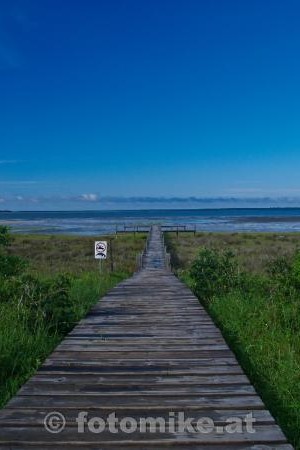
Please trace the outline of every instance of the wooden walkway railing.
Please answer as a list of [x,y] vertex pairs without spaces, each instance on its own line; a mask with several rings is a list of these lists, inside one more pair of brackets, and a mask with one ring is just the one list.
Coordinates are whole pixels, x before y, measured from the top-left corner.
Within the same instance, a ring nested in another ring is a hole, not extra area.
[[[160,227],[152,227],[142,269],[131,278],[121,283],[107,294],[73,330],[45,362],[35,376],[30,379],[0,413],[0,449],[13,449],[68,450],[72,449],[119,450],[205,449],[210,450],[273,449],[288,450],[292,448],[246,377],[219,331],[191,291],[176,278],[167,267]],[[158,420],[159,427],[151,430],[143,428],[146,418]],[[245,418],[251,414],[256,421],[246,425]]]
[[[125,224],[121,225],[116,225],[115,232],[115,234],[122,233],[146,233],[150,231],[153,226],[149,225],[128,225]],[[160,227],[163,232],[167,231],[170,232],[176,232],[177,236],[179,235],[179,232],[192,233],[195,235],[197,231],[197,228],[195,224],[184,224],[178,225],[180,224],[176,224],[172,225],[161,225]]]

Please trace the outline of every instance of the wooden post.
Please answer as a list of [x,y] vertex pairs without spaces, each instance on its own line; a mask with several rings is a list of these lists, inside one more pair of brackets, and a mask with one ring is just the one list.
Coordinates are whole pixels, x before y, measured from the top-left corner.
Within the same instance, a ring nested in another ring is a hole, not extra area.
[[113,248],[113,243],[112,245],[113,239],[111,238],[109,239],[110,245],[110,261],[111,271],[112,273],[114,269]]

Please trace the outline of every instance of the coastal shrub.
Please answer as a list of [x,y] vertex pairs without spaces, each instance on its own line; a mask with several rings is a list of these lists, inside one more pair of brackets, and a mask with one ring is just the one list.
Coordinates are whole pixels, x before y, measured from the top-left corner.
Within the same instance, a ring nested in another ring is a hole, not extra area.
[[292,257],[281,257],[276,259],[269,263],[267,271],[269,275],[269,277],[271,288],[271,292],[285,297],[286,300],[294,300],[298,301],[300,293],[300,252],[296,251]]
[[76,312],[74,303],[71,294],[72,278],[66,274],[60,274],[48,283],[48,288],[43,298],[42,304],[42,308],[46,322],[51,324],[51,329],[56,329],[59,334],[66,334],[74,325],[76,321]]
[[7,247],[11,242],[12,241],[12,237],[9,231],[9,227],[8,226],[0,225],[0,248],[3,247]]
[[12,241],[12,237],[9,231],[9,227],[0,225],[0,277],[8,277],[18,275],[23,272],[26,267],[26,261],[18,256],[14,255],[7,255],[7,248]]
[[267,272],[273,281],[275,281],[279,283],[280,284],[287,284],[291,283],[292,275],[292,260],[287,258],[287,257],[282,256],[277,258],[270,261],[267,266]]
[[62,335],[68,332],[73,326],[76,319],[76,307],[71,296],[71,278],[67,275],[60,275],[54,278],[41,278],[25,273],[20,276],[2,280],[0,284],[0,303],[9,303],[11,307],[19,310],[24,316],[28,318],[28,326],[35,326],[35,323],[43,323],[48,328],[49,332],[57,332]]
[[192,287],[198,297],[204,301],[210,301],[215,295],[225,293],[238,284],[240,279],[240,275],[237,260],[232,252],[213,249],[203,248],[199,252],[197,257],[192,264],[189,272],[189,276],[192,281]]
[[75,321],[75,314],[74,307],[70,293],[71,291],[71,277],[64,274],[49,278],[42,278],[26,272],[28,265],[25,259],[15,255],[8,255],[6,250],[12,240],[8,227],[0,226],[0,245],[2,248],[0,255],[0,302],[8,302],[20,311],[22,308],[23,318],[28,317],[28,325],[33,326],[34,323],[40,323],[44,321],[49,331],[55,330],[60,334],[64,334],[71,328]]
[[15,276],[20,274],[24,271],[27,266],[27,262],[24,259],[17,256],[12,255],[0,254],[0,276],[4,277],[8,277]]
[[297,289],[300,289],[300,251],[298,250],[295,254],[295,255],[292,261],[292,277],[293,275],[294,284]]

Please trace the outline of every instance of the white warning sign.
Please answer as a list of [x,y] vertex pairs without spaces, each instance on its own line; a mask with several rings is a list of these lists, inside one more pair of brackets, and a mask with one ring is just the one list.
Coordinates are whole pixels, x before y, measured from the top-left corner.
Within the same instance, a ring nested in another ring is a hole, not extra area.
[[107,242],[105,241],[95,241],[95,259],[106,259],[107,257]]

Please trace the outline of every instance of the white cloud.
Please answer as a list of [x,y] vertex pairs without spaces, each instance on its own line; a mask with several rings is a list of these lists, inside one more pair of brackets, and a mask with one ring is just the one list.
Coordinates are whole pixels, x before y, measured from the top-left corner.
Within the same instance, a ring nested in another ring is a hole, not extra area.
[[96,194],[90,193],[88,194],[83,194],[79,196],[79,200],[91,202],[95,202],[99,201],[99,196]]
[[238,195],[214,197],[140,197],[101,196],[96,193],[87,193],[75,195],[62,195],[34,196],[23,194],[22,192],[14,195],[4,195],[0,196],[0,203],[12,208],[26,207],[30,208],[30,205],[40,206],[40,209],[54,208],[69,209],[73,205],[79,208],[102,208],[129,209],[150,208],[155,209],[168,208],[199,208],[248,207],[293,206],[299,207],[300,203],[300,196],[295,195],[291,196],[262,196]]

